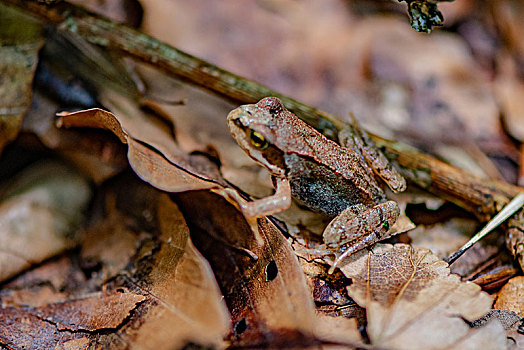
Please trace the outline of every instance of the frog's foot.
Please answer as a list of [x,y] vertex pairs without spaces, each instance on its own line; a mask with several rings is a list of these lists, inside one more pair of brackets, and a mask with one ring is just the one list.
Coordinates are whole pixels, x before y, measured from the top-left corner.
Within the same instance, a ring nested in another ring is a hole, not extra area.
[[327,248],[335,253],[335,260],[328,273],[332,273],[344,258],[383,239],[388,238],[388,233],[389,229],[396,221],[399,214],[399,209],[397,203],[393,201],[388,201],[367,209],[360,205],[348,208],[331,221],[324,231],[323,236]]
[[332,250],[325,248],[324,249],[325,245],[322,245],[317,248],[309,248],[297,249],[295,250],[295,254],[302,256],[302,254],[308,254],[313,255],[313,259],[325,257],[325,256],[335,254]]
[[[320,259],[330,255],[334,255],[335,259],[332,265],[328,270],[328,274],[332,274],[342,260],[347,256],[356,251],[353,249],[348,249],[341,253],[331,250],[332,249],[322,248],[326,245],[322,245],[317,248],[312,248],[296,249],[295,254],[309,261],[309,260]],[[307,258],[303,255],[311,255]]]
[[322,259],[330,255],[334,255],[335,253],[334,251],[326,248],[325,245],[320,245],[319,247],[315,248],[311,248],[295,249],[294,252],[298,257],[303,259],[307,261],[307,262],[311,262],[318,259]]
[[367,235],[363,240],[359,242],[355,242],[355,244],[350,246],[349,248],[341,252],[334,252],[335,259],[328,271],[328,274],[332,274],[341,262],[348,256],[364,248],[377,242],[375,235]]

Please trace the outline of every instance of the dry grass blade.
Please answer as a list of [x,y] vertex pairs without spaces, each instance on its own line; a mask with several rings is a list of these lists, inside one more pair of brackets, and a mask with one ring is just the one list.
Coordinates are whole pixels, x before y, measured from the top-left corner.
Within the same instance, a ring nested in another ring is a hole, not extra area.
[[524,205],[524,193],[520,193],[512,199],[493,219],[489,221],[483,229],[476,234],[465,244],[458,250],[445,260],[449,263],[450,265],[455,261],[462,255],[472,246],[488,234],[494,229],[506,220],[517,211]]

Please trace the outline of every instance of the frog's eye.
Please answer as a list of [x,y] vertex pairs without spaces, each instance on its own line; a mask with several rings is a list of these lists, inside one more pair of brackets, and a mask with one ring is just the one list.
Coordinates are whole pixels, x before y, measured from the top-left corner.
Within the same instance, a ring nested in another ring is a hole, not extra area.
[[251,130],[250,133],[250,138],[251,144],[255,147],[260,149],[264,149],[268,147],[270,145],[269,144],[262,134],[256,131]]

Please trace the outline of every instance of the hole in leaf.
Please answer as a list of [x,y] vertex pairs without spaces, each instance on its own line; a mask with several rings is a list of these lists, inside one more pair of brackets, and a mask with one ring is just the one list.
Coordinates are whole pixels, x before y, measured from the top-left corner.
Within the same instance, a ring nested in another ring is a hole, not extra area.
[[273,260],[267,264],[267,265],[265,269],[266,278],[266,282],[274,280],[277,277],[278,273],[278,268],[276,262]]
[[242,320],[237,321],[235,325],[234,326],[234,331],[235,335],[239,335],[243,333],[247,328],[247,323],[245,318],[240,319]]

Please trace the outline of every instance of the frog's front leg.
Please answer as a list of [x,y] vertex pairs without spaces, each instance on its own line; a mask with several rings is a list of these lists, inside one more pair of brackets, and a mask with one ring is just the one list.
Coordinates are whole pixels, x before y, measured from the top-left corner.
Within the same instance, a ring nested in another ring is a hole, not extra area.
[[244,215],[249,218],[259,218],[280,212],[289,208],[291,204],[291,190],[289,182],[286,178],[275,177],[273,180],[275,187],[275,193],[270,196],[249,202],[245,201],[239,204]]
[[388,201],[367,209],[363,204],[358,204],[347,209],[342,212],[330,222],[324,231],[323,238],[327,249],[331,250],[335,257],[335,261],[327,273],[332,273],[339,263],[347,256],[354,253],[387,237],[388,230],[396,221],[399,215],[400,211],[396,202],[392,201]]
[[406,182],[402,175],[394,168],[382,152],[378,148],[366,132],[359,127],[354,117],[351,114],[352,123],[339,132],[339,139],[342,146],[351,149],[359,150],[368,165],[372,168],[373,172],[381,178],[395,192],[403,192],[406,188]]

